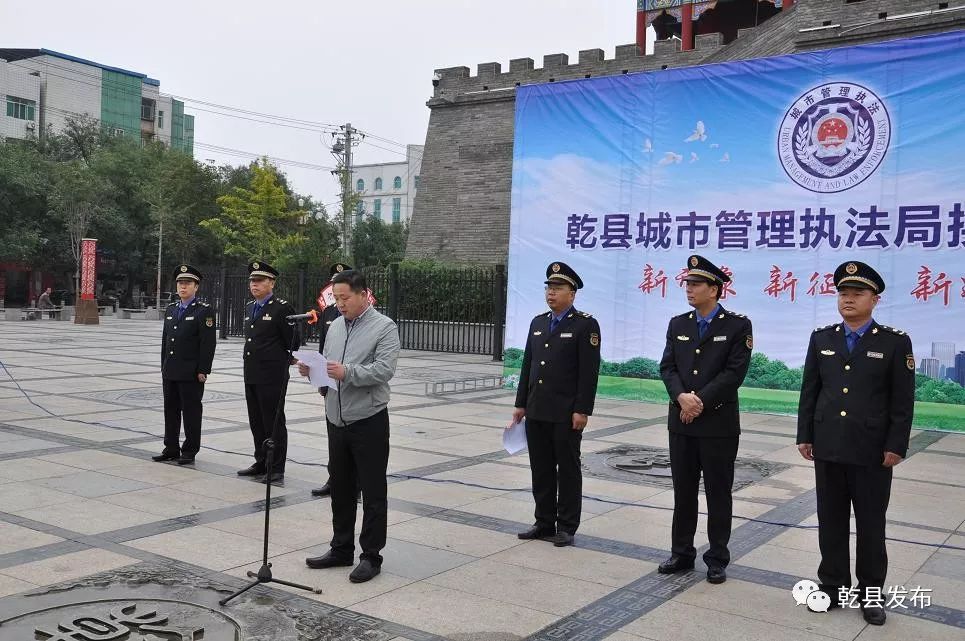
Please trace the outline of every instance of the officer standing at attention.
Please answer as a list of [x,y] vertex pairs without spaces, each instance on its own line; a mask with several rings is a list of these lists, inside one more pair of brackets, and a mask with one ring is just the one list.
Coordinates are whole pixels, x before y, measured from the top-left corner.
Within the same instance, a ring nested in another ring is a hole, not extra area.
[[814,462],[821,561],[817,571],[821,590],[830,595],[832,606],[842,605],[842,588],[849,592],[851,585],[849,542],[851,505],[854,509],[857,536],[855,572],[864,620],[873,625],[884,625],[886,617],[882,592],[887,571],[885,527],[893,469],[906,456],[913,416],[915,388],[915,361],[910,337],[902,331],[877,324],[871,316],[886,286],[880,275],[869,266],[856,260],[841,264],[834,272],[838,310],[844,322],[821,327],[812,332],[805,362],[798,414],[797,444],[802,457]]
[[546,270],[545,297],[550,310],[535,317],[531,323],[523,359],[512,423],[526,419],[526,432],[535,504],[535,525],[517,535],[521,539],[545,539],[560,547],[572,545],[580,522],[582,502],[582,476],[580,464],[580,448],[582,433],[593,410],[600,366],[600,326],[592,316],[573,307],[577,289],[583,288],[583,282],[574,270],[564,263],[554,262]]
[[266,474],[266,452],[264,441],[271,436],[277,411],[278,423],[274,433],[275,450],[271,478],[265,477],[264,482],[268,483],[283,480],[287,453],[287,430],[284,409],[284,396],[289,376],[289,367],[293,362],[290,355],[294,328],[285,318],[296,313],[291,304],[273,294],[278,271],[269,264],[255,261],[249,264],[249,288],[254,300],[247,304],[245,310],[244,380],[246,401],[255,451],[255,463],[237,473],[241,476],[254,476]]
[[[319,352],[323,353],[326,338],[330,327],[333,321],[341,315],[336,304],[328,304],[320,315],[318,323],[319,329]],[[330,283],[324,290],[331,286],[331,280],[336,274],[352,270],[352,267],[343,263],[336,263],[330,267]],[[331,494],[331,479],[329,478],[323,486],[311,490],[311,496],[327,496]]]
[[[208,304],[198,302],[196,297],[202,278],[201,272],[193,266],[182,264],[176,269],[175,278],[179,302],[170,304],[166,310],[162,334],[161,364],[165,425],[164,448],[162,453],[151,458],[158,462],[176,460],[179,465],[192,464],[200,446],[204,385],[211,370],[216,344],[215,314]],[[181,446],[180,437],[182,416],[184,424],[185,441]]]
[[694,255],[689,257],[685,281],[688,304],[695,310],[672,318],[667,331],[666,344],[660,365],[661,376],[671,400],[668,421],[671,468],[674,492],[671,557],[658,566],[659,573],[670,574],[695,567],[694,537],[698,518],[698,491],[702,472],[707,501],[709,550],[702,556],[707,568],[707,581],[714,584],[724,583],[730,557],[728,546],[731,530],[734,469],[740,435],[738,390],[748,371],[753,343],[751,322],[747,317],[726,310],[718,303],[729,276],[704,257]]

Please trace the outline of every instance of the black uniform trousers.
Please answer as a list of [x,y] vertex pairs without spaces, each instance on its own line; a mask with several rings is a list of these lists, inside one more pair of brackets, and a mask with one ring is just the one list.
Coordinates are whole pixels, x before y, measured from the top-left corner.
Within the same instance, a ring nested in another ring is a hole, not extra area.
[[869,587],[884,587],[888,561],[885,540],[886,511],[889,503],[893,469],[878,465],[853,465],[815,459],[817,511],[819,522],[819,545],[822,558],[817,572],[821,589],[836,599],[839,587],[851,587],[850,556],[850,515],[853,504],[856,525],[856,576],[860,593]]
[[572,422],[559,423],[542,421],[527,418],[525,424],[535,503],[535,522],[540,527],[575,534],[580,523],[582,503],[582,476],[580,462],[580,448],[583,431],[572,429]]
[[387,485],[386,476],[389,453],[389,411],[385,409],[372,416],[340,427],[327,420],[331,493],[333,517],[333,535],[331,546],[333,555],[344,560],[354,560],[354,540],[357,509],[357,489],[361,487],[363,516],[359,542],[362,551],[360,558],[380,567],[383,559],[379,552],[386,546],[387,528]]
[[[202,409],[202,401],[205,384],[198,381],[179,381],[162,379],[165,427],[164,440],[164,452],[174,454],[179,453],[186,456],[196,455],[200,448]],[[182,417],[184,426],[185,439],[183,447],[180,443],[180,436]]]
[[708,532],[709,548],[702,556],[707,567],[726,567],[730,560],[728,545],[731,533],[732,511],[732,489],[734,477],[734,466],[738,449],[739,437],[697,437],[671,432],[669,436],[671,468],[674,493],[674,509],[672,525],[672,553],[692,559],[696,556],[694,541],[698,518],[698,492],[702,472],[708,511]]
[[278,412],[278,424],[274,434],[274,443],[273,472],[284,472],[287,455],[287,432],[286,419],[284,411],[285,391],[287,387],[287,376],[281,381],[264,384],[245,384],[245,393],[250,426],[254,445],[254,457],[257,465],[264,467],[266,463],[266,450],[263,442],[272,435],[276,412]]

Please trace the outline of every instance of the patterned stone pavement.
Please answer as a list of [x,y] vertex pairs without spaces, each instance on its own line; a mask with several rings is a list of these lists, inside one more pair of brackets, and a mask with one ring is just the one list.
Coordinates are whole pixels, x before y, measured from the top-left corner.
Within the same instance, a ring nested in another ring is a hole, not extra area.
[[[207,617],[206,639],[220,638],[219,625],[241,629],[241,639],[538,640],[840,639],[947,640],[965,635],[965,435],[914,431],[912,455],[896,469],[889,520],[890,586],[929,588],[930,604],[894,608],[884,628],[867,627],[856,609],[817,615],[795,606],[789,590],[798,579],[813,578],[818,563],[813,471],[796,453],[793,417],[746,414],[739,456],[770,472],[735,493],[735,522],[728,582],[717,587],[703,581],[703,569],[670,578],[655,572],[669,545],[672,495],[665,485],[618,475],[586,475],[584,517],[575,548],[557,549],[542,541],[521,542],[514,535],[533,521],[526,454],[510,456],[500,449],[501,428],[508,422],[513,396],[505,390],[427,397],[425,383],[497,374],[501,367],[484,357],[405,351],[393,384],[389,538],[382,575],[367,584],[350,584],[347,567],[317,572],[304,567],[304,558],[324,552],[331,534],[329,501],[311,498],[309,490],[324,481],[327,452],[318,394],[302,381],[293,381],[288,395],[289,459],[284,486],[274,488],[269,552],[276,577],[319,587],[320,595],[276,585],[259,586],[223,608],[216,599],[245,584],[245,573],[261,566],[264,486],[234,475],[251,461],[238,339],[221,342],[205,395],[204,446],[193,469],[151,462],[163,430],[158,358],[159,324],[148,321],[105,318],[99,327],[52,322],[0,322],[0,623],[0,640],[21,638],[41,609],[60,622],[62,607],[129,599],[145,603],[190,603],[198,611],[179,619],[181,625]],[[584,441],[585,456],[619,447],[666,448],[665,407],[650,404],[600,400]],[[697,541],[707,534],[702,516]]]

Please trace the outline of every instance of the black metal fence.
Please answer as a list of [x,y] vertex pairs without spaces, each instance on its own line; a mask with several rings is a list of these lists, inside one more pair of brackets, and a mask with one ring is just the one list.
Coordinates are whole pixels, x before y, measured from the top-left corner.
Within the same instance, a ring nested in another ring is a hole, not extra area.
[[[403,349],[492,355],[495,361],[502,358],[506,301],[506,274],[503,266],[432,269],[396,264],[361,269],[377,301],[376,308],[397,322]],[[243,336],[244,305],[251,299],[246,272],[215,268],[204,270],[209,276],[202,287],[201,298],[216,308],[220,337]],[[299,272],[279,277],[275,290],[276,295],[291,302],[298,313],[318,308],[317,297],[330,278],[328,274]],[[318,341],[318,327],[308,326],[302,337],[308,341]]]

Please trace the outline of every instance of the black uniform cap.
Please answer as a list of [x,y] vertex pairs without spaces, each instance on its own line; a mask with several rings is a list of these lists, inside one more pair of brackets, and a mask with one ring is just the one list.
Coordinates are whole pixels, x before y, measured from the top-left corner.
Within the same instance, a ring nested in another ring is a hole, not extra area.
[[350,271],[354,268],[344,263],[336,263],[331,266],[330,271],[330,278],[335,276],[337,274],[346,271]]
[[687,275],[684,279],[685,281],[704,282],[710,282],[710,284],[721,286],[731,280],[729,276],[719,268],[704,257],[697,255],[692,255],[688,258],[687,271]]
[[570,286],[575,290],[583,288],[583,282],[577,273],[570,267],[566,264],[561,262],[554,262],[549,265],[546,270],[546,279],[545,284],[558,284],[562,283]]
[[276,279],[279,274],[278,270],[267,263],[259,261],[253,261],[248,266],[249,280],[259,278],[269,278]]
[[878,294],[882,293],[885,288],[885,284],[880,274],[867,264],[857,261],[849,261],[838,266],[833,275],[834,283],[836,288],[849,287],[869,289]]
[[174,277],[176,281],[181,280],[193,280],[199,283],[203,277],[201,272],[195,267],[185,264],[181,264],[175,271]]

